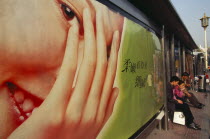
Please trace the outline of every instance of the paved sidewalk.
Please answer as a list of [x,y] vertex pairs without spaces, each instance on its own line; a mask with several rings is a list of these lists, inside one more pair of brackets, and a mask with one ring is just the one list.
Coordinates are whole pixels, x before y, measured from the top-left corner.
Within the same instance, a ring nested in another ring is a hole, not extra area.
[[203,109],[198,109],[190,105],[190,108],[193,114],[195,119],[194,121],[200,125],[202,129],[203,130],[196,130],[190,129],[185,126],[180,125],[172,123],[169,120],[169,130],[167,131],[162,130],[154,129],[151,133],[147,138],[148,139],[210,139],[210,94],[209,85],[207,88],[207,92],[202,92],[190,91],[194,93],[200,102],[206,105]]

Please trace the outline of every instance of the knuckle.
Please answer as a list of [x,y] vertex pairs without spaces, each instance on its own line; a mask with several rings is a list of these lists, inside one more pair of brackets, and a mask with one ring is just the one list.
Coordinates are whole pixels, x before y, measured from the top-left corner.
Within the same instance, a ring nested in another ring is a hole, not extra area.
[[89,117],[87,117],[85,116],[82,120],[82,124],[87,125],[91,125],[95,123],[95,118],[93,116]]
[[54,115],[50,116],[52,117],[48,117],[49,121],[50,121],[50,125],[53,127],[57,127],[61,126],[61,125],[63,121],[63,116],[61,114],[58,114]]
[[94,126],[98,129],[101,128],[103,122],[95,122]]
[[69,128],[69,126],[73,127],[77,127],[75,126],[79,125],[79,120],[77,119],[69,118],[65,120],[65,126],[66,124]]
[[110,59],[110,63],[113,64],[117,63],[116,62],[116,57],[114,56],[113,55]]
[[76,70],[77,66],[77,62],[73,61],[69,63],[69,69],[72,70]]
[[73,66],[71,67],[70,67],[68,71],[72,73],[74,73],[76,70],[77,66],[74,64],[70,64]]
[[69,65],[62,65],[62,66],[60,70],[63,72],[67,72],[68,71],[70,73],[74,73],[76,71],[77,65],[74,61],[74,63],[72,62],[73,63],[69,63]]
[[94,58],[87,58],[85,61],[87,67],[91,68],[95,68],[96,66],[96,59]]
[[96,125],[101,125],[99,124],[103,123],[103,121],[104,117],[102,116],[98,116],[96,120],[95,126]]
[[99,63],[104,69],[106,67],[108,63],[107,60],[104,59],[100,61]]
[[65,119],[65,123],[68,125],[74,126],[75,124],[75,126],[79,124],[80,123],[81,115],[82,114],[78,113],[74,112],[75,113],[69,112],[72,114],[66,114]]
[[111,59],[109,64],[110,64],[111,69],[112,68],[115,68],[116,64],[117,64],[115,59]]

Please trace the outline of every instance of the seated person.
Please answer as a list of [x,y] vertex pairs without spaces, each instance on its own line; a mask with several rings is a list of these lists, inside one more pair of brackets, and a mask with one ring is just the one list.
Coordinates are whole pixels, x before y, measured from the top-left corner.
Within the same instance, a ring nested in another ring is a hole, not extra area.
[[179,82],[179,78],[177,76],[173,76],[170,81],[170,82],[167,87],[167,95],[168,103],[169,117],[172,112],[171,110],[173,110],[173,113],[176,110],[183,112],[183,113],[185,117],[185,122],[187,127],[195,130],[199,130],[201,129],[198,124],[197,125],[194,121],[193,122],[194,118],[189,107],[187,103],[184,103],[183,99],[182,98],[184,93],[180,90],[182,89],[180,87],[178,91],[177,89],[177,92],[174,90],[177,85],[179,84],[179,86],[184,86],[184,82],[180,81],[180,84]]
[[182,80],[180,80],[177,86],[174,87],[173,91],[173,95],[174,97],[173,98],[177,100],[181,100],[183,103],[187,103],[186,102],[187,97],[185,91],[184,93],[185,89],[186,91],[185,84]]
[[167,89],[167,103],[169,115],[169,117],[171,120],[172,122],[173,120],[173,114],[175,110],[175,103],[177,103],[177,99],[176,101],[173,97],[173,91],[174,87],[178,85],[180,79],[176,76],[175,76],[171,77],[171,78],[170,82],[168,82],[166,87]]
[[205,105],[199,102],[195,95],[191,92],[189,92],[190,88],[191,84],[190,86],[189,78],[189,74],[187,72],[183,72],[185,73],[182,73],[182,80],[185,84],[185,90],[182,91],[184,92],[186,97],[194,107],[201,109],[204,105],[205,107]]
[[189,75],[191,75],[187,72],[183,72],[181,78],[182,82],[183,80],[185,84],[185,87],[188,89],[186,90],[190,90],[191,86]]

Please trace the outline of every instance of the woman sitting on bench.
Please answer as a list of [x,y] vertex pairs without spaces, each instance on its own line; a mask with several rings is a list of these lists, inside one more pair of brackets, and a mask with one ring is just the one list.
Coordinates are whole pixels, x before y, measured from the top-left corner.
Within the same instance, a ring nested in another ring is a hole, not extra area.
[[[183,113],[185,117],[185,122],[187,127],[195,130],[199,130],[201,129],[198,124],[194,123],[194,118],[190,109],[187,103],[185,103],[183,98],[184,94],[181,90],[185,87],[184,81],[178,80],[179,78],[175,76],[173,76],[170,81],[170,83],[167,87],[167,91],[168,103],[169,112],[173,112],[169,110],[173,104],[175,107],[174,111],[175,110],[183,112]],[[177,85],[178,82],[178,87],[176,87]]]

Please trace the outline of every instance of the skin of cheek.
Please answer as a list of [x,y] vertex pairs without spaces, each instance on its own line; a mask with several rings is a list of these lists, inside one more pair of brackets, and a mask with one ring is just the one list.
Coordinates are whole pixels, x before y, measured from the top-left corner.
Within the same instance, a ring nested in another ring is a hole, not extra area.
[[[42,70],[57,67],[61,64],[65,48],[66,39],[67,33],[67,27],[61,24],[60,18],[56,12],[53,6],[47,5],[42,5],[44,2],[37,6],[28,6],[31,8],[28,12],[23,10],[23,7],[16,7],[16,13],[6,20],[0,23],[5,28],[0,31],[0,36],[2,36],[0,40],[0,56],[1,54],[0,62],[7,64],[23,67],[31,67],[27,70],[36,70],[37,67]],[[47,8],[49,10],[44,10]],[[4,55],[4,57],[1,56]]]
[[[61,31],[63,32],[55,33],[55,28],[57,28],[57,25],[49,25],[47,30],[46,31],[42,25],[42,23],[38,23],[32,25],[26,26],[24,26],[19,27],[25,30],[10,29],[12,28],[9,26],[18,26],[16,25],[11,25],[7,24],[7,30],[11,32],[7,34],[9,35],[4,37],[8,38],[1,44],[1,55],[4,55],[5,57],[3,60],[1,56],[1,62],[6,64],[8,63],[16,65],[21,65],[19,66],[27,65],[33,69],[37,67],[37,65],[41,68],[45,69],[54,67],[60,65],[63,57],[63,54],[65,46],[65,38],[64,34],[67,32]],[[39,27],[38,31],[32,30],[30,29],[34,27]],[[41,25],[43,28],[40,28]],[[61,35],[56,35],[59,34]],[[18,57],[18,62],[17,60]]]

